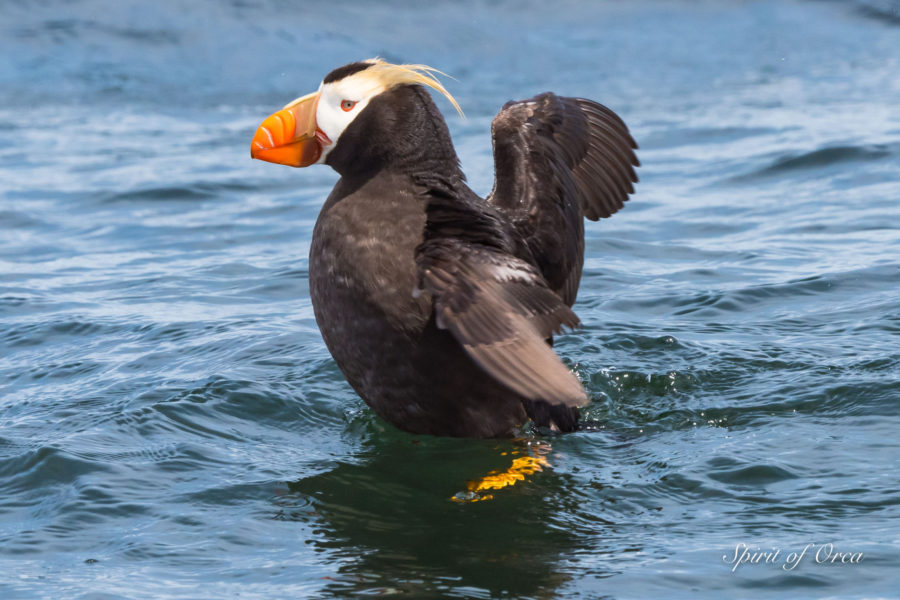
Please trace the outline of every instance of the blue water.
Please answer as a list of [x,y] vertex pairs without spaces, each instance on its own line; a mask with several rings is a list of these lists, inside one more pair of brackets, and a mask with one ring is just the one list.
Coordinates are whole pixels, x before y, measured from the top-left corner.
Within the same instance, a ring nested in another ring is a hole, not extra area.
[[[404,3],[240,1],[134,3],[86,0],[62,3],[2,2],[0,17],[0,598],[269,598],[383,596],[505,598],[900,598],[900,5],[895,1],[628,2],[593,5],[503,0],[412,8]],[[248,159],[254,127],[277,107],[310,90],[335,66],[374,55],[438,67],[468,116],[463,121],[440,99],[470,183],[483,194],[492,186],[489,122],[503,102],[548,90],[600,100],[621,114],[641,145],[641,184],[626,208],[609,220],[587,225],[587,264],[576,310],[585,326],[556,344],[593,397],[586,416],[602,425],[568,436],[539,441],[551,466],[484,502],[456,503],[449,498],[527,449],[513,442],[410,437],[379,420],[343,381],[316,329],[307,289],[307,256],[313,222],[337,176],[325,167],[294,170]],[[781,554],[771,563],[729,564],[739,544]],[[837,552],[863,553],[853,564],[816,561]],[[816,543],[791,571],[786,558]]]

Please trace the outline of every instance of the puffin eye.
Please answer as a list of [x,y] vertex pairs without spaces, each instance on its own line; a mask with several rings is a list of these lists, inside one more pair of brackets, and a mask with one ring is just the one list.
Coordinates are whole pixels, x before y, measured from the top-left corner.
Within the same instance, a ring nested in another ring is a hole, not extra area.
[[352,110],[356,105],[358,101],[354,101],[343,99],[340,105],[343,111],[348,112]]

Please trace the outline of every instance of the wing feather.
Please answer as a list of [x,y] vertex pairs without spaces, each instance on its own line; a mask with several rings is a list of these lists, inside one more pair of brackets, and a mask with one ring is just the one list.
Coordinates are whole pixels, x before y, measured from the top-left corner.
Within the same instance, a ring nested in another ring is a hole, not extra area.
[[574,430],[578,415],[577,407],[589,401],[577,377],[564,364],[546,341],[563,328],[580,324],[570,307],[575,301],[583,262],[583,218],[596,219],[609,216],[622,208],[637,181],[635,143],[623,121],[608,108],[585,99],[563,98],[547,93],[524,101],[507,103],[492,123],[496,176],[494,188],[485,204],[460,179],[434,172],[420,172],[414,177],[427,196],[425,233],[416,253],[419,289],[432,295],[436,326],[451,332],[470,357],[492,377],[520,395],[536,423]]
[[634,152],[637,146],[622,119],[605,106],[583,98],[567,98],[545,93],[523,101],[508,103],[495,118],[492,125],[496,174],[495,186],[487,201],[509,216],[527,245],[535,263],[552,289],[561,295],[568,305],[574,303],[582,268],[584,247],[582,218],[593,220],[611,216],[623,207],[638,180],[635,168],[640,164]]
[[430,239],[422,245],[417,256],[421,289],[432,294],[437,326],[449,330],[475,362],[496,379],[528,400],[575,406],[584,405],[588,399],[578,379],[563,363],[545,340],[565,327],[576,327],[579,323],[576,316],[546,284],[533,266],[499,249],[463,243],[454,238]]

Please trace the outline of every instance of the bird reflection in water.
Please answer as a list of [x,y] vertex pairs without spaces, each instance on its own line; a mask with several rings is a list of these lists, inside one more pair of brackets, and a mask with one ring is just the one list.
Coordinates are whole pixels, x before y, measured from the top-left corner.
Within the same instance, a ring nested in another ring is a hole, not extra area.
[[[444,597],[465,592],[468,596],[553,597],[571,578],[563,558],[588,550],[592,537],[578,532],[578,505],[571,492],[576,486],[570,475],[546,470],[548,444],[539,444],[540,452],[508,442],[474,443],[470,440],[424,438],[411,449],[409,437],[387,431],[368,439],[361,454],[327,471],[289,483],[278,503],[285,505],[276,518],[306,522],[313,533],[309,540],[325,565],[336,565],[336,569],[323,584],[323,594],[340,597],[397,592],[409,593],[414,597]],[[505,462],[511,456],[522,477],[510,476],[515,484],[489,490],[487,486],[501,483],[500,472],[475,481],[464,494],[494,495],[492,502],[450,502],[456,488],[474,472],[490,473],[501,453]],[[541,477],[530,477],[539,467],[545,469]]]

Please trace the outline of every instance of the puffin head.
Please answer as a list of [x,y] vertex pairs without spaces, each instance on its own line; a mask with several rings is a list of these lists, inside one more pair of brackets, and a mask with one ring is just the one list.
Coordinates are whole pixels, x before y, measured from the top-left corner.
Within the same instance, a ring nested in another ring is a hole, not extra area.
[[264,120],[257,130],[251,144],[251,158],[296,167],[304,167],[314,164],[323,164],[351,124],[365,122],[372,111],[366,109],[379,97],[399,87],[421,85],[429,87],[443,94],[462,115],[459,105],[434,75],[440,71],[424,65],[395,65],[378,58],[375,58],[339,67],[327,75],[320,84],[318,91],[298,98]]

